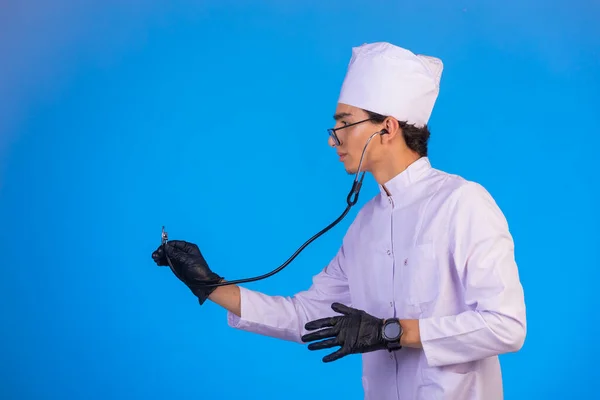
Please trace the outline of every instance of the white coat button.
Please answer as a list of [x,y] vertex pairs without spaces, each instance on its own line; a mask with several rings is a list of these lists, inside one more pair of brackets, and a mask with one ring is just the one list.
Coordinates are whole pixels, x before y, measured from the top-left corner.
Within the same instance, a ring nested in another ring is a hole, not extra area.
[[390,307],[393,307],[393,303],[391,301],[390,303]]

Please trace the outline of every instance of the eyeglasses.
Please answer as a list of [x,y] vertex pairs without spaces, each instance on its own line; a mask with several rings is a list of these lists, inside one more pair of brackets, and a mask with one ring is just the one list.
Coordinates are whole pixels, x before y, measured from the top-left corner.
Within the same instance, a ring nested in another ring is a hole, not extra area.
[[361,123],[373,120],[372,118],[368,118],[368,119],[363,120],[353,123],[337,128],[331,128],[327,129],[329,136],[331,136],[336,146],[339,146],[341,143],[336,133],[337,131],[354,126]]

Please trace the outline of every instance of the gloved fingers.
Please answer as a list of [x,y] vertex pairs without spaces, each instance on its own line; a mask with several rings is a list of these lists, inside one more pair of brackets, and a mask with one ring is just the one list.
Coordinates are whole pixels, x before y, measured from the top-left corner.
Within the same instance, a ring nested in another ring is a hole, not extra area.
[[326,329],[320,330],[315,332],[303,335],[301,339],[304,342],[314,341],[328,338],[337,336],[337,331],[333,328],[328,328]]
[[341,348],[335,352],[323,357],[322,361],[326,363],[330,362],[335,361],[347,355],[348,355],[348,353],[346,349],[342,347],[343,348]]
[[164,252],[162,244],[161,246],[156,249],[152,254],[152,258],[157,265],[160,266],[168,266],[167,260]]
[[307,346],[309,350],[320,350],[329,348],[340,345],[338,339],[336,338],[332,338],[330,339],[329,339],[318,342],[311,343]]
[[341,317],[325,317],[327,318],[323,318],[311,321],[305,324],[305,329],[308,330],[314,330],[326,327],[330,327],[335,326],[335,325]]
[[353,308],[347,306],[343,304],[336,302],[334,302],[331,306],[332,310],[333,310],[341,314],[346,315],[354,314],[359,311]]
[[174,249],[190,254],[199,255],[200,251],[197,245],[196,244],[185,241],[177,240],[172,240],[167,242],[167,245],[173,249]]
[[184,251],[177,248],[171,247],[168,251],[168,255],[171,260],[175,263],[179,264],[180,265],[187,265],[190,261],[191,260],[195,259],[196,256],[190,254]]

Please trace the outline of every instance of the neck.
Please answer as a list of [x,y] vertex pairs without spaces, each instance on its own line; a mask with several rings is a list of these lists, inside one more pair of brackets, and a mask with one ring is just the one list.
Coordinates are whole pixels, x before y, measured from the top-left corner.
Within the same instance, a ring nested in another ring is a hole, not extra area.
[[406,150],[401,154],[388,157],[376,165],[371,172],[377,183],[383,186],[387,182],[404,171],[414,162],[421,158],[419,154],[410,150]]

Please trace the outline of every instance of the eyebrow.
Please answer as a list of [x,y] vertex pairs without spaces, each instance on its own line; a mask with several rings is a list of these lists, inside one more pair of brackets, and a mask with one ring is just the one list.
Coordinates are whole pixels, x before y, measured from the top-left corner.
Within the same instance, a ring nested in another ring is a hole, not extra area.
[[333,116],[334,120],[338,121],[343,118],[347,117],[352,116],[352,114],[347,112],[344,112],[336,114]]

